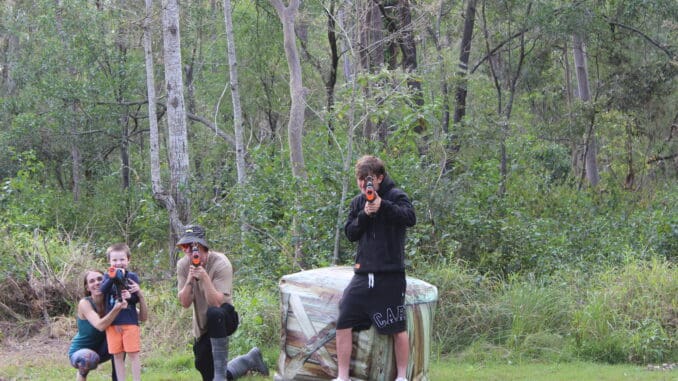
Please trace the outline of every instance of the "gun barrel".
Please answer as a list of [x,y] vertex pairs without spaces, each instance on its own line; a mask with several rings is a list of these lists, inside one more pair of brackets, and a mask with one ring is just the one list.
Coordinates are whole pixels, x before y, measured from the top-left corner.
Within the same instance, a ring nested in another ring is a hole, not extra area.
[[194,245],[192,249],[192,254],[191,263],[196,267],[200,266],[201,262],[198,246],[196,245]]
[[376,193],[374,189],[373,185],[371,181],[369,181],[366,186],[366,190],[365,197],[366,195],[366,200],[371,203],[372,202],[376,199]]

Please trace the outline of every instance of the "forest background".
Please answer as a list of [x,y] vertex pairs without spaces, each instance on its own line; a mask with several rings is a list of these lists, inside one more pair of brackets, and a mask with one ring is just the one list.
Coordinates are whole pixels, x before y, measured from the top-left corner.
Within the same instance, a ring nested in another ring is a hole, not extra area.
[[357,192],[351,166],[359,155],[374,154],[385,160],[389,173],[414,202],[419,222],[409,232],[406,254],[409,274],[438,286],[439,298],[433,337],[434,354],[480,361],[592,361],[640,363],[675,362],[678,358],[678,255],[678,109],[677,74],[678,4],[674,0],[409,1],[208,1],[42,0],[5,0],[0,7],[0,220],[0,343],[48,332],[52,336],[71,336],[83,269],[106,267],[105,248],[115,242],[127,242],[132,249],[132,265],[148,294],[153,324],[144,325],[144,350],[161,354],[187,350],[190,313],[177,305],[174,272],[177,232],[190,222],[205,225],[213,248],[226,253],[236,265],[235,293],[244,323],[231,342],[233,354],[259,344],[274,363],[280,332],[278,281],[282,275],[306,269],[351,263],[354,247],[341,232],[349,201]]

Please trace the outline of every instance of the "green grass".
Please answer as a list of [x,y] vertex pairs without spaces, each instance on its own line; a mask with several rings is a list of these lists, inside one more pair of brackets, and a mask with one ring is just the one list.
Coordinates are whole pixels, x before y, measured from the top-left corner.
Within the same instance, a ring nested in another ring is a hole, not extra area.
[[[442,359],[430,364],[429,373],[431,381],[536,381],[544,380],[553,381],[678,381],[678,370],[668,371],[649,371],[644,367],[625,364],[621,365],[610,365],[584,362],[508,364],[504,362],[490,362],[476,363]],[[64,361],[59,361],[36,358],[27,361],[27,365],[21,366],[14,364],[0,364],[0,381],[16,380],[36,381],[47,380],[66,380],[75,378],[75,370],[70,367],[64,355]],[[201,379],[199,374],[193,367],[191,353],[180,354],[150,357],[144,357],[142,377],[143,381],[192,381]],[[110,380],[110,363],[105,363],[98,369],[90,373],[88,380],[97,381]],[[271,377],[249,376],[240,379],[246,381],[260,381],[272,379],[274,371],[273,352],[266,349],[266,359],[271,369]]]
[[543,364],[522,364],[516,365],[502,364],[443,363],[439,362],[432,365],[430,371],[430,381],[539,381],[543,380],[556,381],[678,381],[678,371],[648,371],[644,367],[629,365],[612,365],[580,362]]

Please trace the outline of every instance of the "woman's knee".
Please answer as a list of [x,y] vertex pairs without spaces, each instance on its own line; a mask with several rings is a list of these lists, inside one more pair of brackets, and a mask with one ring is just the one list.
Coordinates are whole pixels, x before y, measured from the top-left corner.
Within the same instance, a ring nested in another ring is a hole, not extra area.
[[78,371],[83,377],[87,375],[90,370],[96,369],[100,361],[100,356],[94,351],[90,349],[84,348],[86,349],[81,349],[75,352],[71,355],[71,365],[79,370]]

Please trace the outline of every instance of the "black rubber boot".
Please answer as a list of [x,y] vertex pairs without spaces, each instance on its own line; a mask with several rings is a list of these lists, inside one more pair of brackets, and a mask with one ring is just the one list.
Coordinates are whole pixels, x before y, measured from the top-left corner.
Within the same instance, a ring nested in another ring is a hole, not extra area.
[[265,376],[269,376],[269,371],[264,361],[260,351],[257,347],[253,347],[246,355],[239,356],[228,362],[228,372],[231,379],[236,379],[246,374],[250,371],[255,371]]

